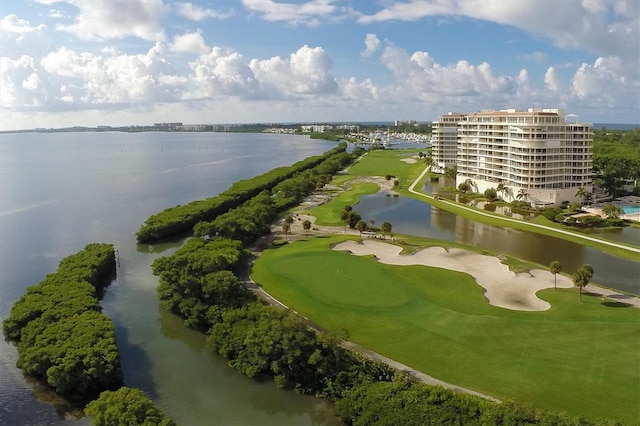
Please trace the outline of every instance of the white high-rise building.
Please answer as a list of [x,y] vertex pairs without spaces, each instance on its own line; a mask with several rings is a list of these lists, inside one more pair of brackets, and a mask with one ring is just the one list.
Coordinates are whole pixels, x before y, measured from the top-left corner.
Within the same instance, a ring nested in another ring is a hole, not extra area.
[[440,116],[438,120],[432,123],[432,140],[431,138],[433,166],[432,171],[443,173],[445,168],[450,168],[456,166],[457,156],[457,150],[458,128],[459,123],[464,120],[465,115],[460,113],[450,112],[447,114]]
[[591,124],[569,122],[561,109],[532,108],[527,111],[511,109],[496,111],[484,111],[470,114],[448,113],[433,122],[432,144],[433,170],[442,172],[447,167],[457,166],[456,186],[466,181],[471,184],[474,191],[482,193],[489,188],[501,189],[499,196],[508,201],[519,199],[540,206],[558,205],[565,201],[582,201],[575,195],[581,187],[587,192],[592,192],[592,154],[593,134]]
[[[527,112],[513,109],[472,113],[460,117],[455,127],[457,131],[455,164],[457,168],[456,186],[464,182],[470,183],[474,191],[482,193],[488,188],[505,189],[497,195],[508,201],[521,199],[537,206],[549,206],[558,205],[565,201],[582,201],[575,195],[580,188],[592,193],[592,165],[593,133],[591,124],[568,122],[563,110],[554,109],[530,108]],[[434,159],[446,166],[450,160],[451,141],[449,131],[444,131],[443,143],[437,150],[434,142]],[[440,120],[444,129],[452,128],[452,124],[442,119],[450,116],[445,114]]]

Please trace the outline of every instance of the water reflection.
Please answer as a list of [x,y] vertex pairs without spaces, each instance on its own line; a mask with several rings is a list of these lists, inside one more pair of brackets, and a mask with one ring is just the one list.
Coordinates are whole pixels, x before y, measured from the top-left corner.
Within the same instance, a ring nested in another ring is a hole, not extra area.
[[360,203],[355,207],[365,220],[373,219],[377,224],[387,221],[392,224],[394,233],[413,235],[473,245],[482,248],[507,254],[544,265],[548,265],[555,260],[560,261],[565,272],[571,273],[584,263],[592,264],[595,270],[593,281],[609,287],[640,295],[640,263],[624,259],[572,242],[536,233],[531,233],[473,221],[432,206],[426,203],[406,197],[390,197],[383,193],[361,197]]

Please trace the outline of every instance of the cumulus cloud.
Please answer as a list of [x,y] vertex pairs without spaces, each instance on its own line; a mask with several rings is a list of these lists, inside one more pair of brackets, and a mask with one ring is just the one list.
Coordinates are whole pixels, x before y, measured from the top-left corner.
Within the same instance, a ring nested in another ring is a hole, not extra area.
[[547,90],[554,93],[560,93],[563,89],[558,75],[554,67],[549,67],[546,72],[544,78],[544,83]]
[[275,91],[285,96],[290,96],[333,93],[337,91],[338,87],[335,77],[331,74],[332,62],[322,47],[312,48],[306,45],[291,55],[288,60],[278,57],[274,57],[267,60],[251,60],[250,67],[263,86],[272,93]]
[[58,85],[55,95],[58,100],[62,97],[72,98],[81,105],[117,105],[135,102],[151,102],[176,100],[177,96],[170,80],[162,77],[174,75],[172,64],[167,61],[165,47],[158,43],[145,54],[132,55],[118,54],[105,56],[88,53],[80,53],[63,47],[45,56],[41,61],[42,70],[48,73],[51,78],[56,80]]
[[375,34],[367,34],[365,40],[365,50],[360,54],[364,57],[369,57],[377,52],[380,45],[380,41]]
[[258,89],[258,83],[255,79],[251,70],[247,65],[243,55],[236,52],[226,50],[215,46],[208,54],[202,55],[190,64],[193,74],[193,81],[197,88],[186,95],[186,98],[195,99],[219,98],[226,96],[234,96],[251,98]]
[[57,29],[69,32],[82,39],[91,40],[117,39],[132,36],[151,41],[159,41],[164,40],[164,31],[160,24],[160,19],[165,11],[162,0],[59,0],[74,6],[79,10],[74,19],[76,21],[69,25],[59,24]]
[[[572,92],[578,99],[583,100],[589,98],[593,100],[604,101],[608,103],[613,103],[617,99],[625,99],[624,93],[620,90],[625,90],[625,77],[623,77],[622,69],[623,65],[619,58],[615,57],[601,57],[596,59],[593,65],[586,64],[582,64],[576,72],[573,78],[572,87]],[[640,86],[636,85],[636,94],[640,93]]]
[[209,49],[206,44],[200,30],[196,31],[198,32],[188,33],[181,35],[175,36],[173,42],[170,47],[170,50],[177,52],[186,52],[191,53],[202,54],[207,53]]
[[176,3],[175,7],[177,13],[187,19],[194,21],[201,21],[212,18],[215,19],[225,19],[231,16],[233,14],[231,12],[225,13],[217,11],[213,9],[206,8],[202,8],[189,2],[183,3]]
[[442,65],[438,63],[426,52],[416,52],[409,56],[405,51],[393,45],[388,45],[385,49],[382,56],[382,60],[386,67],[393,72],[397,86],[394,90],[396,97],[421,99],[435,95],[456,96],[486,96],[512,93],[514,88],[513,81],[508,77],[495,75],[490,65],[485,62],[474,65],[465,60],[461,60],[454,64],[448,65]]

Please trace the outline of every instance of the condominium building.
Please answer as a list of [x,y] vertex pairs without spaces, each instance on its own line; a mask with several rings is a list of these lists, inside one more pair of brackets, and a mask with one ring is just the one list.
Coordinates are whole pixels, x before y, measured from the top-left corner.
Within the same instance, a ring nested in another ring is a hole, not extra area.
[[436,121],[432,122],[432,135],[431,139],[433,164],[432,171],[443,173],[445,168],[450,168],[456,166],[457,156],[458,124],[465,119],[465,114],[450,112],[447,114],[443,115]]
[[[457,168],[456,186],[464,182],[471,184],[474,191],[482,193],[489,188],[501,189],[498,195],[507,200],[521,199],[538,206],[549,206],[558,205],[565,201],[581,201],[576,194],[579,188],[592,192],[592,160],[593,132],[590,124],[568,122],[562,109],[530,108],[527,112],[513,109],[472,113],[457,118],[456,158],[455,164]],[[449,138],[451,131],[444,131],[443,146],[437,151],[444,165],[450,164],[451,142]],[[441,116],[443,129],[452,128],[453,124],[446,120],[450,115]]]

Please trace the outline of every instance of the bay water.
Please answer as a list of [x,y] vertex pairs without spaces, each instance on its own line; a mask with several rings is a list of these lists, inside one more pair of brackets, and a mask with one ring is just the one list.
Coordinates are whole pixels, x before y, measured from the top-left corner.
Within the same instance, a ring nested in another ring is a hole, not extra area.
[[[56,268],[60,260],[92,242],[113,243],[118,251],[119,264],[116,280],[108,287],[101,305],[115,323],[126,385],[143,389],[165,413],[182,425],[329,425],[338,423],[327,402],[277,389],[272,383],[258,383],[229,368],[225,360],[205,350],[205,337],[184,327],[181,320],[160,307],[156,294],[157,278],[152,275],[150,265],[156,257],[171,254],[182,242],[148,245],[136,244],[134,233],[147,217],[165,208],[216,195],[235,182],[331,149],[335,143],[290,135],[216,133],[167,133],[80,132],[76,133],[28,133],[0,134],[0,291],[0,318],[4,319],[28,286],[36,284]],[[395,233],[414,234],[475,245],[545,264],[560,259],[565,271],[588,262],[595,267],[594,281],[639,295],[640,264],[551,237],[477,223],[413,200],[379,194],[363,198],[356,208],[366,220],[389,221]],[[0,424],[21,425],[89,424],[87,419],[74,419],[65,414],[65,407],[41,402],[34,394],[39,392],[15,367],[16,353],[14,345],[0,340]]]

